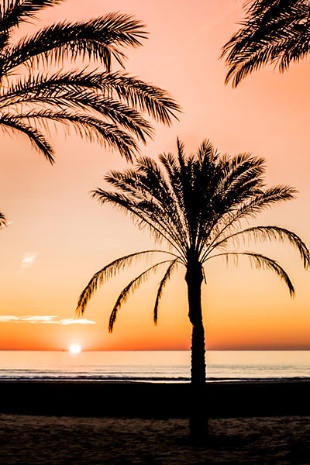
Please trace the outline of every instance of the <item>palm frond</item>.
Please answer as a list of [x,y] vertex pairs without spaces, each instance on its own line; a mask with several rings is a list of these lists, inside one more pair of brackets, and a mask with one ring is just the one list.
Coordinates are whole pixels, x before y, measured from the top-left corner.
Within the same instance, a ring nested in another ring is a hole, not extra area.
[[3,102],[10,98],[12,103],[25,100],[28,95],[49,97],[63,95],[68,99],[70,95],[76,96],[88,89],[92,90],[98,99],[98,96],[107,98],[111,101],[119,101],[124,103],[128,106],[135,109],[140,113],[146,113],[157,121],[171,126],[172,118],[177,119],[176,114],[182,110],[179,105],[169,96],[168,92],[158,87],[140,80],[125,73],[117,72],[79,71],[73,69],[67,72],[61,71],[51,74],[30,72],[26,77],[21,78],[16,82],[10,84],[3,93],[1,100]]
[[276,65],[281,72],[285,71],[292,61],[298,61],[308,54],[310,49],[310,31],[309,24],[310,8],[309,3],[302,0],[273,0],[269,1],[263,0],[256,0],[246,9],[245,20],[241,23],[241,27],[222,48],[222,58],[226,55],[226,64],[230,67],[225,80],[226,85],[232,78],[232,84],[235,88],[247,75],[269,63]]
[[[84,112],[84,116],[80,114],[78,118],[83,128],[94,128],[91,133],[100,136],[96,139],[103,142],[105,137],[108,144],[119,149],[120,153],[130,162],[139,152],[137,143],[127,132],[131,132],[139,140],[146,144],[146,138],[152,138],[154,131],[152,126],[142,115],[139,110],[120,100],[116,100],[111,96],[110,87],[106,88],[103,82],[105,76],[109,76],[109,73],[89,73],[77,72],[72,74],[68,72],[59,72],[49,76],[42,74],[34,75],[30,74],[25,78],[20,79],[0,93],[0,108],[14,110],[16,114],[22,112],[25,104],[34,108],[38,116],[38,109],[48,107],[54,111],[50,111],[44,110],[46,117],[52,118],[53,112],[56,118],[60,118],[60,112],[55,111],[58,108],[72,112]],[[154,108],[158,105],[160,110],[164,103],[154,99]],[[73,121],[72,116],[66,120]],[[144,97],[149,98],[145,93]],[[61,114],[65,115],[65,111]],[[106,119],[109,123],[105,123]],[[43,109],[41,115],[43,116]]]
[[178,258],[174,259],[176,260],[171,261],[171,262],[162,279],[160,282],[157,293],[153,313],[153,319],[155,324],[157,324],[158,318],[158,309],[159,305],[162,295],[164,289],[178,263]]
[[29,124],[22,122],[20,118],[13,115],[8,115],[2,114],[0,117],[0,126],[3,128],[10,128],[14,130],[18,131],[26,135],[34,147],[36,149],[45,156],[45,157],[52,165],[54,162],[54,151],[52,147],[41,132]]
[[160,88],[151,84],[143,82],[137,78],[124,73],[113,73],[104,73],[102,76],[102,85],[114,92],[122,99],[142,112],[146,112],[157,121],[170,126],[172,122],[172,118],[178,120],[176,114],[182,111],[179,104],[175,102],[167,92]]
[[289,186],[283,186],[279,185],[266,189],[262,192],[256,193],[248,199],[244,200],[241,199],[237,205],[233,205],[233,208],[228,210],[219,215],[215,216],[213,223],[211,228],[206,229],[206,236],[209,239],[204,244],[202,248],[202,260],[204,260],[211,252],[215,247],[219,247],[222,243],[227,242],[227,238],[234,232],[236,227],[240,227],[240,221],[243,219],[250,219],[255,218],[264,210],[280,202],[295,199],[296,189]]
[[139,112],[123,103],[112,99],[107,96],[103,96],[88,89],[69,89],[65,84],[60,87],[55,87],[51,82],[47,81],[44,87],[39,88],[37,87],[32,88],[27,86],[21,92],[12,94],[2,95],[0,99],[0,103],[2,108],[8,107],[19,104],[29,104],[40,105],[44,107],[48,105],[53,108],[66,108],[85,111],[95,112],[105,119],[122,127],[126,130],[131,131],[139,139],[146,144],[146,137],[152,138],[153,134],[153,129],[149,122],[143,118]]
[[[115,59],[123,66],[125,58],[124,48],[141,46],[143,39],[147,38],[144,24],[130,15],[118,13],[110,13],[94,19],[73,23],[65,21],[43,28],[32,35],[23,37],[16,43],[10,41],[10,30],[22,22],[34,18],[39,11],[47,7],[56,5],[64,0],[3,0],[0,6],[0,79],[6,79],[6,86],[0,86],[0,106],[3,125],[19,127],[29,137],[37,149],[53,162],[53,155],[44,134],[40,133],[41,124],[48,131],[47,119],[65,124],[70,123],[81,137],[116,148],[130,163],[139,153],[138,142],[146,143],[147,139],[154,137],[154,127],[146,118],[144,114],[163,124],[170,125],[180,110],[179,106],[165,90],[124,73],[111,72],[111,62]],[[77,64],[78,70],[71,69],[73,63]],[[104,72],[99,70],[104,64]],[[32,124],[39,125],[34,128]]]
[[228,263],[231,257],[235,259],[235,263],[238,264],[238,257],[243,256],[249,258],[251,265],[255,266],[258,269],[268,269],[274,272],[287,286],[289,290],[290,295],[293,296],[295,295],[295,290],[293,285],[287,273],[277,261],[270,258],[261,254],[252,252],[226,252],[222,253],[219,253],[208,257],[207,260],[209,260],[218,257],[225,257]]
[[88,283],[82,292],[79,298],[76,310],[77,315],[83,315],[87,304],[99,286],[103,285],[108,280],[114,277],[121,271],[132,264],[134,260],[137,260],[149,255],[152,255],[156,253],[169,253],[162,250],[148,250],[144,251],[138,252],[116,259],[97,272],[93,276]]
[[68,102],[72,104],[90,108],[110,118],[119,122],[124,125],[135,123],[134,131],[142,140],[145,133],[149,138],[153,134],[151,125],[142,117],[142,113],[146,113],[157,121],[170,126],[173,118],[177,119],[176,113],[181,111],[180,107],[164,90],[119,72],[109,73],[89,72],[72,70],[68,72],[58,72],[51,75],[38,73],[37,74],[29,73],[26,78],[22,78],[10,85],[0,96],[1,105],[10,105],[22,102],[40,101],[64,105]]
[[[283,242],[287,240],[293,247],[297,249],[301,258],[306,269],[310,266],[310,253],[305,243],[301,239],[298,235],[291,231],[277,226],[257,226],[255,227],[251,227],[237,232],[229,236],[224,241],[227,242],[243,236],[248,236],[253,237],[254,240],[264,240],[262,241],[271,240],[279,240]],[[220,241],[215,247],[222,245],[223,241]]]
[[7,222],[6,218],[4,214],[0,212],[0,228],[2,228],[6,226],[7,226]]
[[135,140],[131,136],[116,125],[103,122],[99,119],[81,114],[67,112],[69,111],[56,112],[52,110],[43,110],[37,112],[33,111],[14,117],[18,120],[37,120],[42,124],[44,124],[44,120],[49,120],[67,125],[67,129],[73,128],[75,131],[81,138],[85,138],[91,142],[95,141],[104,146],[108,146],[118,150],[119,152],[127,161],[132,162],[139,150],[139,148]]
[[18,44],[7,49],[7,55],[3,60],[3,73],[7,74],[14,68],[30,60],[30,66],[44,64],[52,62],[58,64],[66,59],[75,60],[79,58],[99,61],[110,71],[113,56],[122,67],[125,57],[121,48],[127,46],[136,47],[141,45],[141,40],[147,37],[143,29],[145,25],[131,16],[118,13],[111,13],[88,21],[73,23],[64,22],[54,24],[39,31],[35,35],[22,39]]
[[117,316],[117,314],[122,305],[126,302],[131,292],[133,292],[138,289],[141,284],[148,278],[150,274],[156,272],[159,267],[167,263],[171,263],[171,260],[165,260],[151,266],[151,267],[144,271],[138,276],[135,278],[123,289],[118,297],[116,302],[112,310],[109,321],[109,332],[112,332]]
[[[136,198],[129,193],[129,195],[126,195],[126,190],[111,192],[98,188],[92,192],[93,197],[97,198],[101,204],[110,203],[122,210],[125,214],[129,214],[133,220],[141,229],[147,227],[156,240],[160,242],[164,239],[181,257],[185,258],[185,250],[184,239],[173,224],[173,220],[169,216],[169,209],[168,214],[163,205],[156,208],[157,204],[144,198]],[[132,179],[136,182],[136,176]]]
[[20,0],[2,0],[0,7],[0,49],[3,49],[8,43],[10,35],[11,29],[18,26],[23,21],[27,22],[29,19],[33,19],[39,11],[47,7],[53,7],[63,2],[65,0],[25,0],[21,2]]
[[2,4],[0,10],[0,20],[6,27],[8,29],[18,24],[22,21],[26,21],[28,18],[32,19],[36,16],[38,12],[48,7],[53,7],[64,2],[66,0],[22,0],[24,1],[16,0],[2,0]]

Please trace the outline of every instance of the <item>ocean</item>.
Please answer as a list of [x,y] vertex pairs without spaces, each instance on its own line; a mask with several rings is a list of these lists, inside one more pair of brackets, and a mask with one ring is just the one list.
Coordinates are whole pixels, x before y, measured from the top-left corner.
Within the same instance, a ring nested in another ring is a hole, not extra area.
[[[12,379],[17,380],[88,380],[160,382],[190,382],[190,351],[86,351],[75,354],[63,351],[0,351],[0,380]],[[310,378],[310,351],[206,351],[207,377],[207,382],[249,380],[263,380],[296,379]]]

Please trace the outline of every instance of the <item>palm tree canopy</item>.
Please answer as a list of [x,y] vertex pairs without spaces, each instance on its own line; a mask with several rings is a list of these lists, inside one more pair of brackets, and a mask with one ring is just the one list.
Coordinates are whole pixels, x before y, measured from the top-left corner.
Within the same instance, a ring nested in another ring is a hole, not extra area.
[[222,55],[226,60],[229,69],[225,82],[232,80],[232,84],[235,88],[247,75],[267,64],[274,64],[282,72],[288,69],[291,62],[298,61],[308,55],[310,48],[310,3],[306,0],[257,0],[246,3],[247,7],[244,21],[240,23],[240,28],[223,47]]
[[[42,29],[30,36],[20,39],[18,43],[12,42],[12,33],[23,22],[33,20],[42,9],[60,4],[64,0],[0,0],[0,126],[25,134],[36,149],[40,152],[53,164],[54,160],[53,148],[46,137],[49,121],[72,126],[79,135],[117,149],[130,162],[139,151],[138,141],[144,142],[153,135],[153,127],[143,114],[147,114],[156,121],[170,125],[180,110],[179,106],[165,90],[140,80],[123,72],[111,72],[113,59],[123,68],[125,59],[124,48],[141,46],[141,40],[147,37],[143,24],[131,16],[118,13],[112,13],[91,20],[74,23],[66,22],[57,23]],[[75,64],[80,64],[82,59],[83,70],[71,68]]]
[[2,228],[6,226],[7,224],[6,218],[4,214],[0,212],[0,228]]
[[105,181],[113,187],[112,191],[97,188],[92,195],[102,203],[111,203],[130,215],[140,228],[148,227],[157,241],[164,242],[169,246],[167,250],[145,251],[116,260],[95,274],[82,293],[77,308],[78,313],[83,313],[89,300],[98,287],[134,260],[150,254],[164,254],[157,263],[149,268],[129,283],[121,294],[111,314],[110,325],[111,331],[118,310],[129,294],[133,291],[154,271],[161,267],[166,270],[159,285],[154,311],[154,320],[157,320],[158,303],[164,288],[176,266],[182,265],[187,269],[193,259],[200,263],[201,270],[208,260],[219,256],[236,261],[240,255],[248,258],[254,266],[271,270],[285,282],[291,294],[295,294],[293,284],[284,269],[274,260],[261,254],[247,251],[236,251],[235,246],[252,239],[264,241],[275,240],[286,241],[297,249],[305,268],[309,267],[310,259],[309,250],[303,241],[293,232],[278,226],[244,226],[246,220],[255,218],[259,213],[279,202],[293,199],[296,192],[294,188],[287,186],[278,186],[267,188],[264,181],[265,165],[264,160],[246,153],[235,156],[220,155],[208,140],[203,141],[197,153],[186,157],[183,142],[177,140],[177,156],[170,153],[159,155],[159,162],[147,157],[141,157],[137,162],[135,167],[120,171],[112,171],[105,176]]

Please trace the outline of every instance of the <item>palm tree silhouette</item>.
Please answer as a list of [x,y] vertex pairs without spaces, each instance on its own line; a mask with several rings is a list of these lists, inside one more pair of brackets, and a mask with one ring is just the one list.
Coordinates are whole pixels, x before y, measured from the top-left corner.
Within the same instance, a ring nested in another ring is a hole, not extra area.
[[[124,47],[138,47],[147,35],[141,22],[128,15],[113,13],[86,21],[71,23],[66,21],[42,28],[32,35],[24,37],[14,44],[13,34],[20,25],[34,19],[41,10],[58,5],[65,0],[13,0],[1,2],[0,15],[0,124],[3,129],[13,130],[26,135],[36,149],[52,163],[55,161],[53,148],[47,138],[49,124],[53,122],[66,128],[71,126],[81,136],[118,150],[130,162],[139,151],[138,141],[146,142],[147,137],[152,137],[154,128],[143,115],[146,114],[156,121],[169,125],[180,108],[166,91],[119,71],[111,72],[112,60],[124,68]],[[74,63],[77,69],[70,68]]]
[[158,286],[153,313],[156,324],[159,304],[164,289],[177,267],[182,266],[186,269],[185,279],[188,295],[188,314],[192,327],[191,352],[191,383],[193,390],[193,409],[190,421],[191,437],[199,440],[205,437],[207,428],[202,399],[206,379],[205,360],[205,343],[201,296],[201,288],[205,275],[205,266],[209,260],[220,257],[237,262],[240,256],[246,256],[256,268],[272,270],[287,286],[290,294],[294,295],[294,287],[288,275],[278,262],[262,254],[249,251],[236,251],[233,247],[249,239],[265,241],[274,240],[286,241],[297,249],[306,269],[310,263],[309,250],[301,239],[293,232],[278,226],[261,226],[245,227],[245,220],[254,218],[267,207],[294,198],[295,190],[288,186],[265,187],[264,178],[265,167],[264,160],[247,154],[240,154],[233,157],[219,154],[206,139],[195,154],[186,157],[183,143],[177,139],[177,156],[170,153],[159,155],[159,163],[148,157],[139,158],[135,167],[122,171],[111,171],[103,179],[115,189],[109,191],[99,188],[92,193],[101,203],[111,203],[130,215],[141,228],[148,227],[153,234],[156,241],[167,244],[167,250],[146,250],[117,259],[94,274],[79,297],[77,313],[82,316],[87,304],[97,288],[136,260],[153,255],[159,257],[157,261],[136,277],[122,290],[110,315],[108,331],[112,332],[119,310],[130,294],[134,291],[154,272],[163,268],[163,274]]
[[7,224],[6,218],[4,214],[0,212],[0,228],[2,228],[6,226]]
[[287,70],[291,62],[298,61],[306,56],[310,50],[310,6],[307,0],[291,0],[287,1],[269,0],[254,0],[246,9],[245,20],[241,23],[241,27],[224,46],[222,52],[222,57],[226,56],[226,63],[230,67],[225,80],[227,84],[231,79],[233,87],[237,86],[241,80],[254,71],[269,63],[279,67],[280,72]]

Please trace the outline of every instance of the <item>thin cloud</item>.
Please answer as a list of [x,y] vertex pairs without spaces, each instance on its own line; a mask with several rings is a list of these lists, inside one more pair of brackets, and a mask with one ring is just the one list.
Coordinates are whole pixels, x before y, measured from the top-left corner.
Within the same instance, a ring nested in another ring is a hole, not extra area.
[[4,316],[0,316],[0,322],[14,322],[19,321],[19,317],[11,315],[2,315]]
[[38,253],[39,252],[27,252],[24,256],[21,263],[20,269],[22,270],[29,269],[35,263]]
[[69,318],[67,319],[61,319],[59,323],[63,325],[81,324],[96,324],[95,321],[86,319],[75,319]]
[[66,325],[79,324],[83,325],[95,324],[97,323],[95,321],[82,318],[80,319],[69,318],[65,319],[58,319],[58,317],[54,315],[48,315],[50,316],[42,315],[27,316],[5,315],[0,315],[0,323],[11,323],[46,324],[51,324]]
[[52,315],[54,316],[32,316],[20,317],[20,320],[24,322],[33,323],[56,323],[58,322],[54,319],[58,317],[57,316]]

